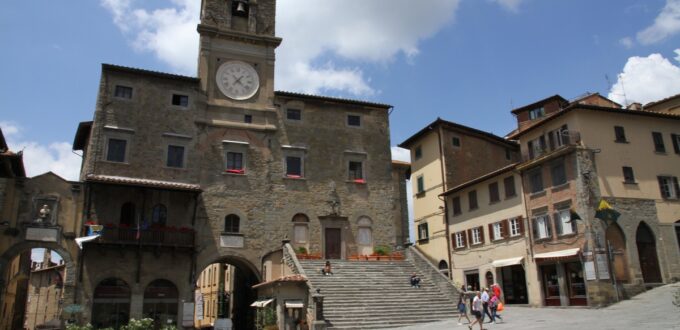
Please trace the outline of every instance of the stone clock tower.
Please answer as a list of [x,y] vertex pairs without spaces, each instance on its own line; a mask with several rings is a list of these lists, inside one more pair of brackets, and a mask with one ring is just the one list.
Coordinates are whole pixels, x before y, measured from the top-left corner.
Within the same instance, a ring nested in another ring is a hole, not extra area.
[[197,29],[200,35],[200,43],[198,73],[201,83],[201,89],[207,97],[207,123],[219,126],[227,126],[242,127],[245,121],[249,128],[271,128],[275,118],[274,99],[274,81],[275,49],[281,42],[280,38],[275,37],[275,0],[202,0],[201,19]]

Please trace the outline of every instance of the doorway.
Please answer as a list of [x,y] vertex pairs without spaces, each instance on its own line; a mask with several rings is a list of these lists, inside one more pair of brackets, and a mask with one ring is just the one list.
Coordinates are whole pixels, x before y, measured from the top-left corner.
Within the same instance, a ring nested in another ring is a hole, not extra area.
[[540,267],[542,276],[543,283],[544,301],[545,306],[561,306],[560,293],[560,288],[558,278],[557,268],[554,264],[552,265],[545,265]]
[[521,265],[510,266],[502,267],[500,274],[504,298],[504,302],[508,304],[528,304],[528,296],[526,283],[525,272]]
[[341,237],[341,228],[325,228],[324,232],[325,244],[325,259],[341,259],[342,256],[341,249],[342,242]]
[[659,266],[654,235],[649,227],[643,222],[641,222],[636,233],[636,242],[638,251],[640,266],[642,272],[644,283],[661,283],[662,281]]
[[581,262],[570,262],[564,264],[567,279],[567,283],[569,292],[569,306],[586,306],[587,304],[586,289],[582,266]]
[[606,237],[612,258],[612,272],[617,282],[628,282],[627,258],[626,255],[626,243],[624,234],[620,227],[616,223],[609,225],[606,231]]
[[465,272],[465,276],[467,285],[468,286],[468,290],[476,291],[480,289],[480,282],[479,275],[478,271],[474,270],[476,271]]

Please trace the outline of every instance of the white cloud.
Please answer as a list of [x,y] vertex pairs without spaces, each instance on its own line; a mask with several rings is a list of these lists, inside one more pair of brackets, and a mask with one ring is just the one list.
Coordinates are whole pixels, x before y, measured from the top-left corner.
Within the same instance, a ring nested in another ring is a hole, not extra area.
[[[680,93],[680,68],[659,54],[652,54],[646,57],[630,57],[624,67],[623,72],[618,75],[617,81],[612,87],[609,93],[608,97],[618,103],[626,105],[635,102],[639,102],[643,104]],[[680,57],[680,48],[674,52]]]
[[637,40],[642,44],[647,45],[657,43],[679,32],[680,32],[680,0],[667,0],[666,4],[659,15],[656,18],[653,24],[645,29],[637,33]]
[[394,147],[391,147],[392,159],[407,162],[411,163],[410,162],[410,151],[407,149],[401,148],[396,146],[392,146]]
[[81,158],[72,152],[72,144],[65,142],[55,142],[48,145],[43,145],[33,141],[23,141],[22,136],[23,128],[15,123],[7,122],[0,122],[0,126],[7,140],[7,143],[10,149],[15,152],[23,151],[23,156],[24,166],[27,172],[27,176],[31,177],[51,171],[68,180],[78,180],[81,163]]
[[628,49],[632,48],[634,46],[634,42],[632,38],[628,37],[625,37],[621,39],[620,38],[619,42],[621,45]]
[[[412,186],[410,180],[406,182],[406,191],[408,212],[409,226],[409,234],[412,243],[414,240],[414,216],[413,209],[414,211],[413,203]],[[401,161],[410,162],[410,151],[396,146],[392,146],[391,151],[392,159]]]
[[[388,0],[354,1],[330,0],[321,1],[307,0],[279,0],[277,10],[277,34],[285,40],[277,51],[277,89],[317,93],[325,91],[339,91],[357,95],[369,95],[376,92],[370,85],[370,79],[357,66],[368,63],[385,64],[399,54],[412,58],[419,53],[418,42],[433,35],[451,20],[460,0],[429,0],[426,5],[408,0]],[[198,35],[196,31],[200,8],[200,0],[173,0],[165,9],[149,10],[136,8],[134,0],[101,0],[101,4],[111,12],[115,24],[130,38],[136,50],[148,51],[180,73],[191,74],[195,73],[198,44]],[[349,62],[342,66],[338,64],[338,59]]]
[[518,12],[520,5],[526,0],[490,0],[497,3],[509,11],[514,12]]

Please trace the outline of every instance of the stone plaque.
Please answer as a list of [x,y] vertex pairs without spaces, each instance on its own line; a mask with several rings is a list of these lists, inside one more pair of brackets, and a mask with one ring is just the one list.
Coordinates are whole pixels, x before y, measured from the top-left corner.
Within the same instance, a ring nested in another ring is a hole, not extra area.
[[[194,326],[194,312],[195,306],[193,302],[185,302],[184,301],[183,306],[182,327],[188,327],[193,328]],[[197,315],[197,320],[202,320],[202,314],[203,316],[202,312],[200,315],[200,319],[198,318],[199,316]]]
[[597,266],[598,274],[599,279],[608,279],[610,278],[609,271],[607,256],[606,254],[597,254],[596,257]]
[[595,270],[595,266],[593,261],[586,261],[584,264],[585,276],[586,280],[595,280],[596,278]]
[[220,244],[221,247],[244,248],[244,240],[243,236],[239,235],[221,235]]
[[25,239],[28,240],[33,241],[54,242],[58,242],[59,234],[59,230],[56,228],[46,228],[30,227],[26,227],[26,235]]

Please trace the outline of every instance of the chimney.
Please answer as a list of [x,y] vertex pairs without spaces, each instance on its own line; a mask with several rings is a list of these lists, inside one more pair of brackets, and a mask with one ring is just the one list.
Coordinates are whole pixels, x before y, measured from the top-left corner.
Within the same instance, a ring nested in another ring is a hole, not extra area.
[[642,110],[642,104],[637,102],[634,102],[626,107],[627,110]]

